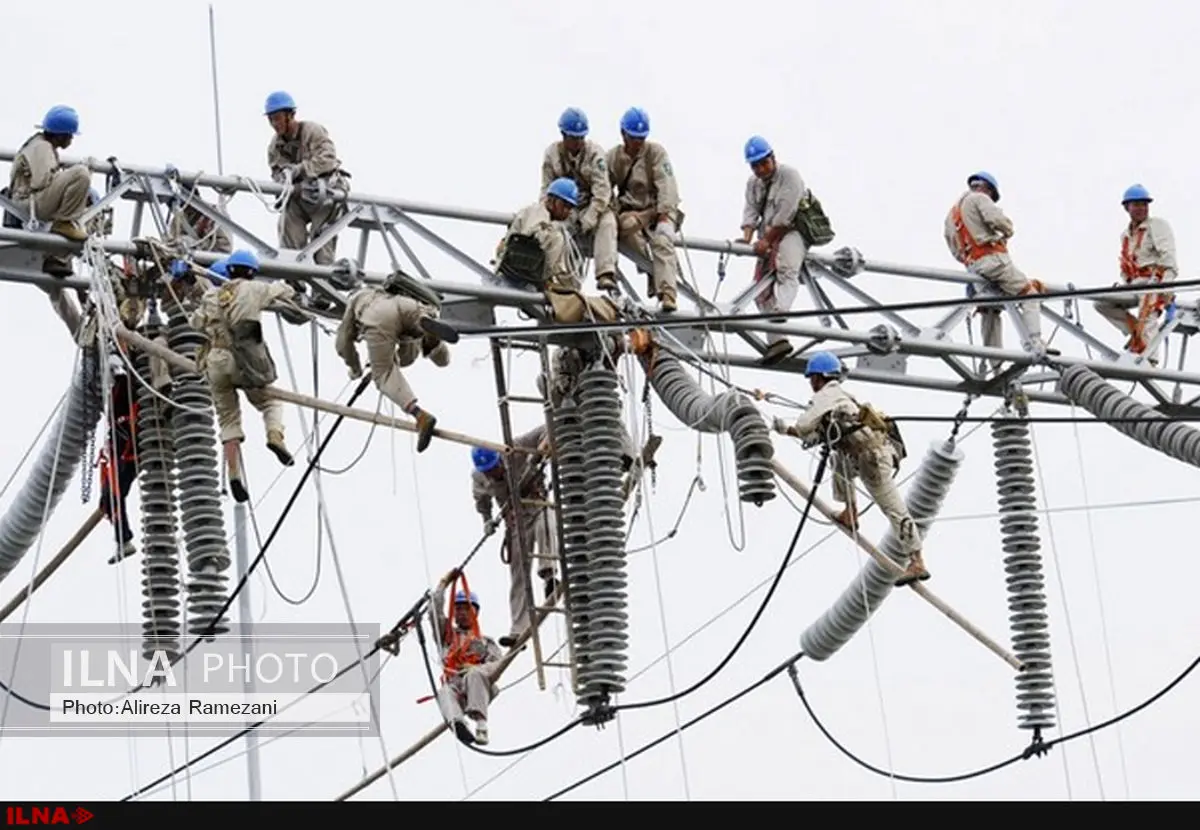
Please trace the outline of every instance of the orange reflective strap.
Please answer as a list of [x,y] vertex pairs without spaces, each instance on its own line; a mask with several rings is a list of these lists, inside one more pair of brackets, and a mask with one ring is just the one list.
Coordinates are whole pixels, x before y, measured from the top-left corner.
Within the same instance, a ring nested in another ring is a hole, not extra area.
[[[447,647],[443,673],[444,679],[448,681],[456,675],[458,669],[465,665],[471,665],[480,663],[480,658],[470,653],[470,649],[475,640],[481,637],[477,613],[470,601],[470,588],[464,573],[460,572],[449,598],[443,640]],[[470,635],[459,634],[454,625],[454,616],[455,600],[458,590],[457,585],[461,585],[461,590],[467,600],[469,611]]]
[[951,209],[951,220],[956,232],[956,237],[966,265],[970,264],[986,256],[1001,253],[1007,253],[1007,246],[1004,240],[996,240],[980,244],[967,228],[962,215],[961,205],[967,196],[963,196]]

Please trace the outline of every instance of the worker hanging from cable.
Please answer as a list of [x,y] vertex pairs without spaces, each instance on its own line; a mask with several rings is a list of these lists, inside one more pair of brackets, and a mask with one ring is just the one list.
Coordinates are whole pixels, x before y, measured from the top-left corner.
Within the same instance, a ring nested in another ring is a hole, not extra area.
[[417,435],[416,452],[423,452],[431,441],[437,421],[433,414],[418,406],[417,398],[401,369],[412,364],[422,355],[439,367],[447,367],[450,361],[450,350],[439,334],[457,338],[457,333],[450,327],[438,324],[439,307],[414,298],[414,294],[440,305],[438,296],[400,271],[388,275],[381,287],[367,287],[350,298],[336,336],[335,348],[349,368],[351,377],[356,379],[362,376],[363,370],[356,345],[359,340],[365,341],[373,381],[378,389],[405,412],[416,419]]
[[[597,262],[616,262],[616,216],[611,207],[612,185],[609,179],[604,149],[598,144],[588,139],[589,125],[586,114],[579,108],[569,107],[559,117],[558,128],[562,139],[546,147],[541,168],[541,192],[545,193],[555,180],[564,178],[573,181],[577,189],[577,202],[565,222],[576,243],[589,250]],[[615,276],[610,273],[597,278],[597,288],[604,291],[617,291]]]
[[846,528],[855,530],[858,524],[854,480],[860,478],[877,506],[889,521],[902,555],[909,557],[907,567],[895,584],[901,586],[930,577],[922,559],[922,537],[893,479],[907,453],[896,423],[869,404],[860,404],[843,389],[839,381],[843,368],[840,359],[831,352],[815,352],[809,357],[805,371],[814,394],[809,408],[790,426],[783,418],[775,418],[774,431],[800,438],[808,447],[829,440],[832,451],[829,461],[834,472],[833,485],[834,498],[846,506],[835,519]]
[[647,140],[651,127],[648,115],[642,108],[632,107],[624,113],[620,122],[622,142],[609,150],[605,159],[611,185],[616,188],[616,223],[603,225],[597,232],[595,268],[598,286],[615,288],[618,240],[651,261],[651,274],[648,280],[647,294],[659,298],[661,311],[669,313],[676,311],[678,266],[674,243],[684,218],[680,205],[678,186],[667,151],[661,144]]
[[98,459],[100,482],[100,509],[114,528],[117,552],[109,558],[109,564],[114,564],[136,553],[126,505],[129,492],[137,478],[138,471],[136,441],[138,406],[130,380],[120,356],[110,355],[109,362],[112,374],[111,405],[106,440]]
[[[1013,222],[997,205],[1000,197],[997,180],[990,173],[980,171],[967,178],[968,191],[959,197],[947,215],[944,225],[944,239],[952,255],[972,273],[982,278],[1001,293],[1010,297],[1027,296],[1043,292],[1045,287],[1040,281],[1029,279],[1012,261],[1007,245],[1014,232]],[[1047,347],[1041,335],[1040,301],[1030,300],[1018,304],[1021,319],[1030,336],[1030,342],[1024,345],[1026,351],[1054,355],[1061,354],[1059,350]],[[982,307],[978,309],[985,345],[994,348],[1002,348],[1002,331],[999,308]],[[998,370],[1000,364],[993,360],[993,368]]]
[[276,367],[262,335],[261,313],[276,300],[289,300],[295,296],[295,290],[285,282],[256,280],[259,270],[259,259],[249,250],[237,250],[224,261],[228,282],[206,291],[191,318],[191,325],[208,338],[197,354],[197,368],[208,378],[220,427],[231,491],[236,501],[245,502],[249,497],[241,467],[240,445],[245,439],[237,390],[242,390],[250,403],[263,415],[269,448],[284,466],[293,466],[294,460],[285,443],[281,403],[266,394],[265,388],[277,379]]
[[[556,513],[548,498],[542,463],[550,451],[546,425],[542,425],[513,439],[514,447],[538,452],[517,452],[510,456],[520,460],[506,462],[496,450],[482,447],[472,448],[472,494],[487,533],[494,531],[501,519],[505,525],[505,537],[502,549],[502,559],[506,552],[510,571],[510,607],[511,625],[509,634],[500,638],[500,645],[510,648],[527,632],[534,619],[533,609],[529,607],[526,585],[535,560],[537,573],[544,583],[544,596],[548,600],[554,596],[557,586],[554,566],[558,559],[558,541]],[[516,531],[517,514],[510,496],[508,473],[509,463],[518,489],[516,500],[522,534],[518,537]],[[500,519],[493,518],[493,502],[500,507]]]
[[[264,112],[275,134],[268,147],[268,162],[273,180],[282,184],[290,184],[295,188],[282,206],[279,227],[279,245],[284,248],[298,250],[317,240],[327,228],[338,220],[346,210],[344,202],[334,200],[332,190],[348,193],[351,174],[342,168],[334,143],[325,127],[313,121],[301,121],[296,118],[296,102],[286,91],[275,91],[267,97]],[[332,266],[336,255],[337,238],[336,234],[315,251],[312,258],[316,265]],[[318,295],[311,299],[313,308],[330,308],[328,300]],[[304,282],[292,281],[293,288],[303,296],[308,289]]]
[[[796,168],[778,162],[773,148],[765,138],[756,135],[747,140],[743,155],[752,172],[746,185],[741,230],[743,243],[750,244],[756,231],[759,238],[752,244],[757,258],[754,279],[756,283],[770,276],[774,277],[773,284],[754,298],[759,311],[790,311],[797,296],[807,249],[832,242],[833,232],[820,204],[811,193]],[[793,350],[787,338],[777,333],[767,333],[768,347],[761,360],[764,365],[772,365],[786,358]]]
[[[1170,224],[1163,218],[1149,216],[1149,205],[1153,200],[1147,188],[1135,183],[1123,193],[1122,204],[1130,220],[1122,232],[1119,262],[1121,277],[1126,285],[1144,285],[1174,282],[1178,276],[1175,239]],[[1160,330],[1164,312],[1172,303],[1173,295],[1168,292],[1096,301],[1095,310],[1129,337],[1124,348],[1136,355],[1143,355]],[[1146,360],[1157,366],[1157,346]],[[1136,317],[1128,310],[1135,307],[1137,311]]]
[[[90,169],[81,163],[64,168],[59,157],[59,151],[68,148],[79,133],[80,118],[72,107],[57,105],[48,110],[36,134],[25,141],[18,151],[11,166],[8,194],[13,202],[29,211],[28,229],[40,229],[41,222],[48,224],[51,232],[77,242],[85,241],[89,236],[79,222],[86,209],[90,180]],[[73,273],[69,258],[50,254],[43,257],[43,271],[53,276],[68,277]]]
[[[437,692],[437,702],[446,721],[453,726],[458,737],[463,743],[488,744],[488,708],[497,693],[495,683],[502,654],[500,648],[492,638],[482,635],[479,620],[480,603],[476,594],[470,590],[464,574],[457,568],[448,572],[439,582],[430,606],[430,616],[434,630],[440,633],[443,681]],[[457,579],[462,587],[455,592],[452,609],[446,613],[442,611],[446,591]],[[473,735],[465,719],[473,720],[475,726]]]

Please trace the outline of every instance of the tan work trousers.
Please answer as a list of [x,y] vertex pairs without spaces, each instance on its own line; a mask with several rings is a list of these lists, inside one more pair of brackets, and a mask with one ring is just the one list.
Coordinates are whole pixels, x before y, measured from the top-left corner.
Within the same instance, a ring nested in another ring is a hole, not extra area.
[[[210,387],[219,424],[221,441],[244,440],[244,434],[238,392],[235,382],[239,377],[239,372],[231,351],[214,348],[207,355],[205,373]],[[267,432],[276,431],[283,433],[282,406],[280,402],[267,396],[264,389],[241,389],[248,401],[262,414]]]
[[[279,226],[279,244],[284,248],[296,250],[302,249],[319,236],[324,229],[337,214],[339,205],[331,200],[318,206],[301,200],[298,189],[288,201],[280,215]],[[314,252],[312,258],[314,263],[320,265],[332,265],[336,256],[337,238],[336,235]]]
[[834,472],[833,490],[835,499],[844,504],[856,506],[855,493],[853,483],[855,477],[861,478],[864,486],[882,514],[887,518],[903,554],[910,555],[921,550],[921,536],[893,477],[895,470],[895,452],[889,443],[871,445],[855,453],[840,451],[831,454],[830,463]]
[[510,581],[510,592],[509,597],[511,621],[510,636],[517,638],[526,631],[533,618],[526,591],[526,583],[536,561],[536,573],[544,579],[554,574],[554,563],[558,557],[558,539],[555,510],[549,507],[523,507],[521,517],[523,544],[516,544],[516,528],[510,523],[507,529],[507,549],[509,557]]
[[437,693],[437,700],[445,719],[452,723],[460,720],[466,715],[475,716],[473,719],[486,721],[490,702],[495,696],[493,680],[498,663],[494,662],[475,666],[469,666],[442,684]]
[[[1117,299],[1096,301],[1095,307],[1096,312],[1129,338],[1133,336],[1142,303],[1153,303],[1157,296],[1153,294],[1136,296],[1132,295]],[[1161,312],[1152,311],[1147,315],[1142,334],[1142,342],[1147,345],[1155,338],[1161,325]],[[1135,278],[1126,284],[1136,286],[1144,286],[1150,283],[1149,278]]]
[[[770,290],[756,296],[755,303],[760,312],[785,311],[791,310],[799,292],[799,283],[800,272],[807,254],[807,247],[801,234],[796,230],[792,230],[780,239],[774,259],[774,281]],[[767,333],[767,340],[769,344],[781,341],[787,341],[787,337],[776,332]]]
[[[363,335],[373,380],[380,392],[405,411],[418,400],[400,368],[412,365],[420,355],[422,340],[418,338],[406,338],[398,340],[389,334],[369,329]],[[442,341],[429,353],[429,358],[436,366],[443,367],[448,365],[450,357],[448,346]]]
[[[1019,296],[1029,282],[1025,274],[1017,268],[1008,254],[992,254],[983,257],[968,266],[968,270],[986,280],[1006,296]],[[999,348],[1003,346],[1001,315],[1000,309],[980,308],[982,334],[985,346]],[[1023,323],[1035,341],[1041,341],[1040,301],[1031,300],[1019,303],[1017,307]]]
[[37,220],[41,222],[76,222],[86,210],[90,179],[90,171],[85,165],[75,165],[58,171],[46,187],[31,197],[31,206]]
[[673,241],[655,232],[656,213],[654,209],[640,211],[627,211],[616,216],[613,223],[601,222],[595,235],[595,274],[616,274],[618,242],[626,244],[640,255],[650,260],[652,264],[652,282],[655,294],[661,298],[676,298],[677,266]]

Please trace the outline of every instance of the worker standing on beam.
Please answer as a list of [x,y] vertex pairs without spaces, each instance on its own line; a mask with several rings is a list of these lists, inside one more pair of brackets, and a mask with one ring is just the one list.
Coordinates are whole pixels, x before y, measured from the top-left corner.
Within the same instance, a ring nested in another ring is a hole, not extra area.
[[[537,573],[543,579],[545,599],[551,599],[557,587],[554,565],[558,558],[557,514],[549,501],[541,463],[550,450],[546,425],[540,426],[513,439],[514,447],[539,451],[520,453],[516,462],[505,461],[496,450],[480,447],[472,448],[472,495],[486,531],[491,532],[499,523],[492,516],[494,502],[499,505],[506,531],[502,554],[506,551],[510,572],[510,633],[499,640],[502,647],[512,647],[533,623],[533,609],[528,607],[526,585],[533,562],[538,560]],[[516,516],[510,496],[507,466],[514,463],[512,473],[520,491],[515,500],[520,511],[521,539],[516,535]]]
[[[457,569],[453,569],[440,579],[430,607],[430,616],[435,631],[439,633],[443,668],[443,682],[437,692],[437,702],[446,721],[453,726],[457,736],[463,743],[488,744],[488,707],[498,692],[494,684],[499,671],[502,654],[500,648],[492,638],[482,635],[479,620],[480,603],[477,594],[470,590],[464,575]],[[451,620],[442,613],[445,601],[445,592],[454,582],[457,578],[463,587],[455,593]],[[466,724],[464,716],[475,722],[474,735]]]
[[206,291],[191,318],[191,325],[208,338],[197,354],[197,369],[208,378],[220,427],[231,491],[236,501],[245,502],[249,497],[241,468],[240,445],[245,439],[237,390],[241,389],[250,403],[263,415],[267,436],[267,446],[284,466],[293,466],[294,460],[286,446],[280,402],[268,396],[265,390],[277,377],[276,368],[262,335],[261,313],[276,300],[290,300],[296,293],[286,282],[256,281],[260,263],[254,253],[239,249],[224,261],[228,282]]
[[677,183],[667,151],[661,144],[647,140],[650,133],[650,119],[642,108],[634,107],[625,112],[620,123],[622,143],[610,149],[605,159],[611,185],[616,188],[616,222],[597,233],[595,266],[598,286],[614,281],[617,267],[618,239],[652,262],[652,273],[648,287],[648,296],[659,298],[662,312],[674,312],[677,307],[677,262],[673,244],[684,219]]
[[781,417],[774,420],[773,427],[776,432],[797,437],[810,446],[828,440],[832,451],[829,462],[834,472],[833,491],[835,500],[847,505],[834,519],[849,530],[856,530],[858,521],[854,480],[859,477],[881,512],[887,517],[902,554],[909,557],[905,573],[895,583],[900,586],[931,577],[923,562],[921,535],[894,480],[906,453],[903,442],[895,423],[869,404],[860,404],[841,387],[839,380],[843,368],[840,359],[830,352],[816,352],[809,357],[805,371],[814,394],[809,408],[790,426]]
[[449,347],[436,333],[439,329],[434,322],[440,313],[438,307],[404,295],[424,288],[398,271],[389,275],[380,287],[368,287],[358,292],[349,300],[336,336],[335,349],[348,366],[352,378],[361,378],[363,371],[356,344],[360,340],[365,341],[373,381],[379,391],[416,420],[417,434],[416,452],[423,452],[430,443],[437,421],[435,416],[418,405],[416,397],[401,368],[412,365],[419,356],[424,356],[439,367],[447,367],[450,361]]
[[[89,236],[79,221],[86,209],[90,182],[90,170],[83,163],[63,168],[58,151],[68,148],[79,133],[80,120],[77,111],[69,106],[57,105],[48,110],[36,133],[21,146],[11,165],[9,193],[14,202],[28,211],[31,221],[49,223],[50,231],[72,241],[82,242]],[[68,261],[61,257],[45,256],[42,270],[54,276],[71,276],[72,270]]]
[[[346,209],[344,202],[335,202],[330,193],[334,188],[348,193],[350,174],[342,168],[334,143],[325,127],[313,121],[301,121],[296,118],[296,102],[286,91],[275,91],[266,98],[265,113],[275,134],[268,148],[268,161],[273,181],[295,187],[282,207],[279,228],[279,244],[284,248],[299,250],[318,238],[327,226],[337,221]],[[333,266],[338,238],[334,235],[313,254],[316,265]],[[325,298],[314,297],[312,304],[318,308],[330,307]],[[297,292],[303,294],[308,287],[301,281],[291,281]]]
[[[1122,204],[1130,220],[1122,231],[1119,264],[1121,277],[1126,285],[1145,285],[1174,282],[1178,277],[1175,239],[1170,225],[1164,218],[1149,216],[1149,205],[1153,200],[1147,189],[1140,184],[1133,184],[1123,193]],[[1129,337],[1124,347],[1133,354],[1142,355],[1159,331],[1164,310],[1171,304],[1173,297],[1169,292],[1096,301],[1096,311]],[[1147,360],[1157,366],[1157,347]],[[1136,318],[1129,310],[1134,307],[1138,309]]]
[[[562,178],[570,179],[576,184],[577,202],[566,222],[577,240],[590,240],[591,253],[597,262],[616,262],[616,217],[611,209],[612,185],[609,179],[604,150],[600,145],[587,139],[589,124],[585,112],[571,106],[561,114],[557,124],[562,139],[546,147],[542,163],[541,192],[545,193],[553,181]],[[597,270],[597,289],[615,292],[617,285],[612,272],[601,276]],[[604,249],[604,245],[612,245],[611,250]]]
[[[1044,292],[1044,286],[1040,281],[1027,278],[1014,264],[1008,252],[1007,243],[1014,233],[1013,223],[997,205],[1000,197],[997,180],[990,173],[980,171],[967,178],[968,191],[959,198],[947,215],[944,225],[944,238],[951,254],[971,272],[987,281],[991,286],[1010,297],[1029,295]],[[1059,350],[1046,347],[1041,334],[1040,303],[1032,300],[1018,304],[1021,317],[1031,341],[1023,347],[1028,351],[1057,355]],[[1002,348],[1002,331],[999,309],[982,307],[978,310],[985,346]]]
[[[808,246],[795,221],[802,202],[807,200],[808,189],[796,168],[778,162],[773,149],[765,138],[755,135],[747,141],[744,148],[744,156],[752,171],[745,189],[745,200],[741,226],[743,243],[750,244],[756,231],[759,237],[753,244],[757,260],[754,280],[758,282],[767,276],[774,275],[774,284],[762,294],[756,295],[755,302],[760,311],[790,311],[796,298]],[[767,335],[769,345],[761,361],[765,365],[772,365],[786,358],[793,350],[786,336],[772,332]]]

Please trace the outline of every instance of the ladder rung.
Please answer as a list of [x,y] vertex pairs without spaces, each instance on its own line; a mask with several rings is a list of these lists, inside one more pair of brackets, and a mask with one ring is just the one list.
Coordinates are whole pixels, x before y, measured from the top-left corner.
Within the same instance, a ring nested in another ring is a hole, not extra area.
[[537,396],[515,395],[509,395],[501,399],[501,403],[507,402],[524,403],[545,404],[545,399]]
[[543,667],[560,668],[569,669],[573,668],[573,665],[569,663],[544,662],[541,664]]
[[537,606],[535,610],[545,613],[555,612],[560,613],[566,613],[566,609],[556,606]]
[[529,351],[537,351],[541,349],[541,345],[537,343],[530,343],[523,341],[508,340],[503,344],[507,347],[517,349]]

